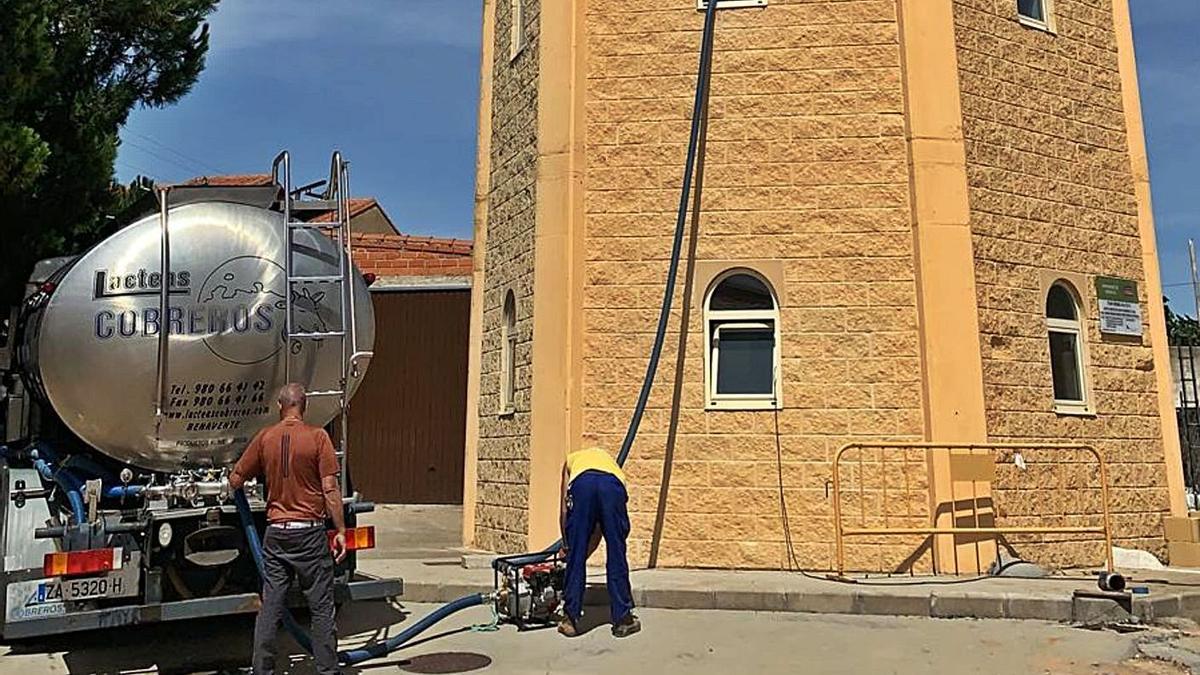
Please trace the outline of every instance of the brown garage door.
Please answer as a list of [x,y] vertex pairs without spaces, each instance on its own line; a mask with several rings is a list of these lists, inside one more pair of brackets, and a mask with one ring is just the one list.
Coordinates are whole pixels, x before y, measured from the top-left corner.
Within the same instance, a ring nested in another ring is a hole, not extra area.
[[431,291],[372,291],[376,323],[375,355],[366,376],[352,402],[349,445],[352,485],[368,499],[382,503],[431,503],[460,504],[462,500],[470,294],[469,290]]

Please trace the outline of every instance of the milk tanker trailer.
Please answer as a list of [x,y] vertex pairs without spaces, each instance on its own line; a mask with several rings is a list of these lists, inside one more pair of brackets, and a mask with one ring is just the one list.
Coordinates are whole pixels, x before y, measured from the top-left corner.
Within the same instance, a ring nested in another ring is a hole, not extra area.
[[[228,484],[228,472],[255,432],[276,420],[275,391],[287,381],[299,381],[311,389],[307,419],[318,426],[337,422],[347,526],[372,506],[351,490],[345,455],[345,407],[368,367],[375,325],[367,285],[350,259],[346,167],[336,153],[322,194],[293,192],[287,152],[276,158],[271,185],[253,188],[179,187],[157,191],[158,211],[138,220],[77,257],[44,261],[35,268],[24,304],[12,312],[0,361],[5,393],[4,442],[0,447],[0,578],[4,639],[104,627],[256,611],[258,579]],[[400,581],[370,579],[356,572],[353,552],[337,571],[338,600],[376,598],[399,594]],[[246,488],[259,529],[263,526],[263,485]],[[374,533],[364,527],[347,538],[364,548],[373,545]]]

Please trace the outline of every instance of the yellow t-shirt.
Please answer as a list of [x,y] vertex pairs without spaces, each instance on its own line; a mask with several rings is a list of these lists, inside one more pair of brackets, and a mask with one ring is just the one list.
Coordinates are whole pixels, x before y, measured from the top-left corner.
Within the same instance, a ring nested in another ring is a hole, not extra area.
[[573,481],[576,477],[585,472],[591,470],[612,474],[624,484],[627,480],[622,470],[609,453],[602,448],[594,447],[568,453],[566,461],[569,482]]

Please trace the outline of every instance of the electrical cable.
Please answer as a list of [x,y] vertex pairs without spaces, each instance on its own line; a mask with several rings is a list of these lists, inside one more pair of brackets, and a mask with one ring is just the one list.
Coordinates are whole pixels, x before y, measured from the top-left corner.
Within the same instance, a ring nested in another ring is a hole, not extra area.
[[783,531],[787,556],[788,571],[794,570],[803,572],[796,555],[792,538],[784,488],[782,453],[779,425],[779,410],[777,406],[773,411],[774,425],[774,437],[777,454],[777,460],[779,495]]
[[[196,173],[196,166],[190,166],[169,156],[162,154],[151,148],[147,147],[132,140],[133,139],[125,138],[122,143],[137,149],[153,158],[166,162],[189,173]],[[206,171],[202,169],[200,173],[205,173]]]
[[127,129],[126,127],[125,132],[138,137],[179,157],[196,166],[201,167],[203,172],[211,171],[216,174],[227,173],[227,172],[190,155],[178,150],[172,146],[141,133]]

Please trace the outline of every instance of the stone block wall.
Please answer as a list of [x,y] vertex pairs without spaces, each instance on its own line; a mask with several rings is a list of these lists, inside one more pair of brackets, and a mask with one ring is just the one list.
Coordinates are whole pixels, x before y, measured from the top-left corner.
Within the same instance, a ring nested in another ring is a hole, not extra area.
[[[994,441],[1078,441],[1094,444],[1108,460],[1117,543],[1163,553],[1161,518],[1169,506],[1149,329],[1141,339],[1121,340],[1100,336],[1094,280],[1098,274],[1138,280],[1145,320],[1147,297],[1114,31],[1111,0],[1054,0],[1057,35],[1019,25],[1014,2],[955,0],[954,8],[963,110],[989,436]],[[1044,310],[1045,278],[1064,273],[1079,275],[1089,360],[1087,368],[1095,403],[1095,417],[1055,415]],[[1024,547],[1051,564],[1097,563],[1103,549],[1094,542],[1055,546]],[[1042,514],[1028,513],[1027,496],[1006,506],[998,495],[998,507],[1029,516],[1076,514],[1090,510],[1086,503],[1050,494],[1040,497]]]
[[[476,505],[475,545],[481,549],[505,552],[525,550],[528,525],[528,507],[532,329],[533,325],[535,194],[537,151],[538,32],[540,0],[524,0],[527,43],[523,52],[511,60],[512,2],[497,1],[493,77],[492,149],[485,264]],[[500,415],[501,331],[504,300],[509,289],[514,292],[516,303],[516,382],[513,414]]]
[[[682,274],[658,379],[630,461],[631,565],[645,565],[653,552],[662,566],[777,568],[786,564],[780,491],[786,501],[797,561],[804,568],[831,568],[833,559],[833,527],[828,484],[833,454],[845,443],[861,439],[920,439],[923,431],[914,262],[897,16],[894,0],[771,0],[769,9],[721,11],[718,21],[703,205],[696,256],[699,261],[782,260],[784,278],[781,296],[783,411],[704,411],[703,324],[699,306],[690,306],[680,355],[685,286]],[[702,20],[693,0],[593,0],[587,3],[585,321],[583,405],[585,440],[618,450],[644,374],[664,286],[688,136]],[[885,545],[856,547],[852,567],[892,569],[914,551],[915,543],[892,538]],[[668,452],[671,468],[665,491],[660,490]]]

